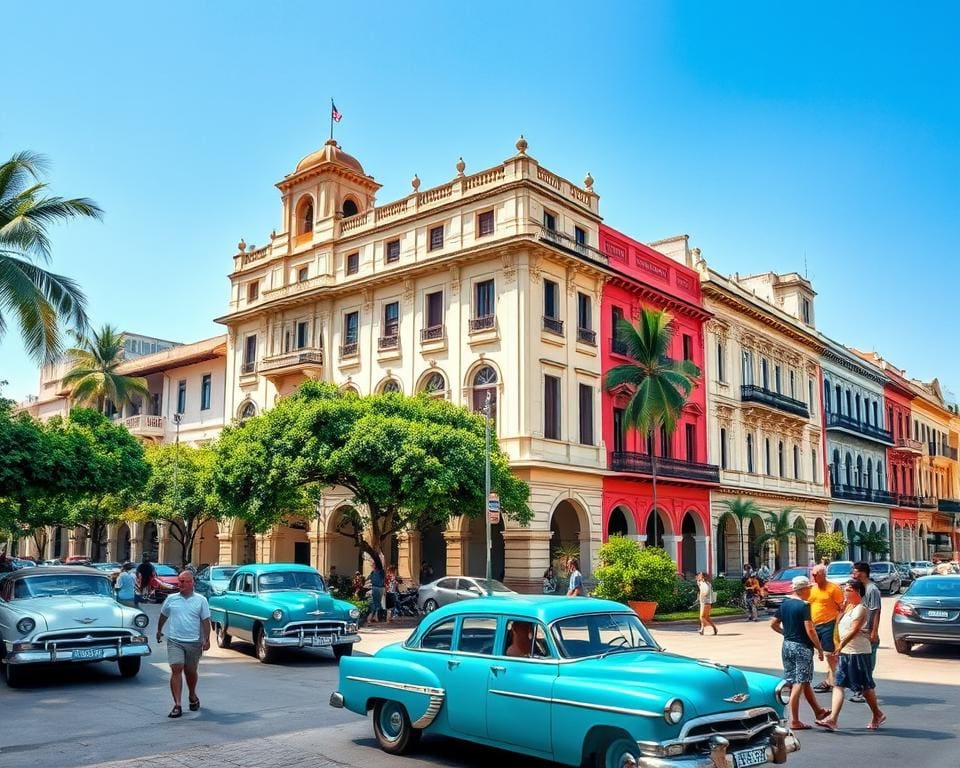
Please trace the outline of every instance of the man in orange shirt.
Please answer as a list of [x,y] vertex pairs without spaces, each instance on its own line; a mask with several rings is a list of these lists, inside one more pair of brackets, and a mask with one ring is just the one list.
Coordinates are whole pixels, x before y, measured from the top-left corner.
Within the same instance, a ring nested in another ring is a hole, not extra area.
[[833,688],[837,657],[833,654],[836,623],[844,604],[843,592],[839,586],[827,580],[825,566],[821,564],[813,567],[811,574],[815,582],[807,599],[811,610],[811,619],[827,658],[829,668],[826,678],[813,689],[819,692],[829,692]]

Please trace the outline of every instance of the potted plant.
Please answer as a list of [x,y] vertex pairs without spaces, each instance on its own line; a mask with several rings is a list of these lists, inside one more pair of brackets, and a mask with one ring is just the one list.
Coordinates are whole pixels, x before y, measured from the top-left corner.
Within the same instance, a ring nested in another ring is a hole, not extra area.
[[677,578],[675,563],[664,550],[651,547],[643,548],[635,541],[614,535],[598,550],[600,565],[595,571],[597,585],[593,595],[600,598],[613,600],[629,605],[643,621],[651,621],[659,603],[671,595]]

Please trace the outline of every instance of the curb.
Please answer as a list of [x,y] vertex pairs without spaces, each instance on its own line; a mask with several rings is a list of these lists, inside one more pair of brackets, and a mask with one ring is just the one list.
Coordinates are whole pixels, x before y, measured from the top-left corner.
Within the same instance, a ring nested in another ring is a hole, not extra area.
[[[650,628],[664,628],[676,626],[678,627],[693,626],[699,626],[699,619],[685,619],[665,621],[657,621],[655,616],[653,621],[650,625]],[[745,620],[745,614],[743,615],[737,615],[710,617],[715,624],[721,624],[732,623]]]

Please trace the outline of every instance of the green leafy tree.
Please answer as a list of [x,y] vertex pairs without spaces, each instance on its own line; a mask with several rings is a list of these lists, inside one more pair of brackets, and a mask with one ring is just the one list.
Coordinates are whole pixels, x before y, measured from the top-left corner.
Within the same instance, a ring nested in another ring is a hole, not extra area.
[[853,543],[858,546],[861,547],[874,556],[881,557],[885,556],[890,550],[889,542],[885,536],[876,531],[868,531],[862,532],[858,531],[854,535]]
[[100,411],[104,411],[108,400],[120,409],[126,403],[131,402],[134,395],[149,398],[149,391],[145,378],[128,376],[117,373],[117,369],[124,361],[124,335],[111,325],[105,325],[98,331],[93,331],[88,335],[76,335],[77,346],[67,351],[67,358],[72,366],[62,379],[63,386],[70,388],[70,399],[73,403],[94,406]]
[[756,538],[756,545],[761,549],[769,544],[773,547],[776,568],[783,568],[781,553],[784,545],[789,546],[789,537],[804,533],[805,529],[790,519],[797,514],[797,507],[785,507],[778,512],[770,511],[766,512],[767,531]]
[[763,511],[757,503],[753,500],[742,497],[738,497],[734,499],[725,499],[721,503],[725,511],[721,517],[728,515],[738,519],[739,547],[738,567],[742,572],[744,564],[744,526],[752,517],[761,517]]
[[814,541],[814,547],[817,558],[827,557],[832,560],[835,559],[846,551],[848,544],[841,531],[827,533],[827,532],[816,533]]
[[[229,514],[244,519],[252,530],[265,530],[291,514],[308,513],[321,492],[337,485],[352,493],[353,512],[347,515],[340,532],[353,540],[355,545],[382,565],[387,538],[397,531],[445,524],[451,515],[480,515],[485,508],[484,471],[484,418],[443,400],[390,394],[361,397],[345,395],[328,383],[306,382],[298,391],[263,414],[224,431],[218,442],[214,481],[218,495],[225,501]],[[507,457],[495,442],[491,446],[491,488],[500,494],[502,514],[526,524],[530,517],[528,486],[512,474]]]
[[46,164],[42,156],[22,151],[0,165],[0,339],[13,319],[18,324],[28,353],[39,362],[50,362],[58,358],[62,350],[61,323],[83,330],[87,324],[84,295],[75,281],[42,269],[37,262],[48,263],[51,256],[51,244],[48,229],[52,224],[78,217],[102,218],[102,210],[88,198],[67,199],[47,195],[47,183],[39,181]]
[[636,327],[624,319],[618,322],[615,333],[632,362],[616,366],[606,374],[605,384],[609,392],[625,387],[630,393],[630,399],[624,413],[624,429],[637,429],[654,448],[650,453],[652,484],[653,508],[657,511],[657,500],[655,434],[661,430],[669,437],[673,435],[683,409],[701,372],[691,361],[671,359],[669,352],[674,333],[671,316],[668,312],[643,308]]

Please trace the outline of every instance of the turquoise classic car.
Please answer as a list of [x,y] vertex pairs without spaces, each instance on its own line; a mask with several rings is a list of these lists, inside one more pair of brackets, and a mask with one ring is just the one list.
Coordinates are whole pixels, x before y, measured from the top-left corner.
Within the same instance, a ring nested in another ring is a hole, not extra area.
[[337,659],[352,654],[353,643],[360,641],[358,633],[359,611],[350,603],[334,599],[326,590],[323,579],[316,569],[305,565],[275,563],[242,566],[234,572],[225,590],[217,592],[209,598],[211,618],[218,647],[229,648],[234,637],[253,643],[259,660],[265,663],[272,661],[277,648],[306,648],[331,647]]
[[373,731],[380,747],[391,755],[407,752],[425,731],[463,739],[569,765],[591,764],[605,768],[737,768],[783,762],[800,744],[782,719],[790,688],[779,678],[667,653],[656,643],[636,615],[617,603],[595,599],[548,596],[489,597],[448,605],[430,614],[404,643],[387,646],[372,656],[343,659],[339,666],[339,687],[331,696],[330,705],[363,714],[373,711]]

